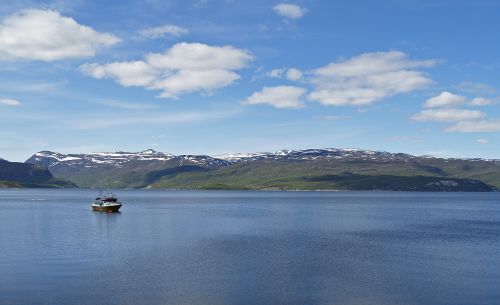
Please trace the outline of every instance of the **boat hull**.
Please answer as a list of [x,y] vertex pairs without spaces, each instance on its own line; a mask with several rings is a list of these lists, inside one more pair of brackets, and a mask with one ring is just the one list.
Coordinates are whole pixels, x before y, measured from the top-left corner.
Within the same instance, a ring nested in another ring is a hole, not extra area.
[[92,209],[93,211],[108,212],[112,213],[113,212],[118,212],[121,207],[121,204],[118,204],[114,205],[92,205]]

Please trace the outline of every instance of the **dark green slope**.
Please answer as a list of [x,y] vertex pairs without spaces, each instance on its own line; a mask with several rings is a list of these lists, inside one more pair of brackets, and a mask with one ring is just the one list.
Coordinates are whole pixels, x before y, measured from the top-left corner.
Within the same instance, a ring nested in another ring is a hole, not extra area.
[[108,187],[113,188],[143,188],[154,183],[162,177],[166,175],[171,175],[184,172],[208,171],[209,169],[203,167],[192,165],[184,165],[168,168],[159,167],[158,169],[131,168],[95,168],[79,170],[76,170],[72,173],[67,173],[63,176],[61,178],[71,181],[80,187],[85,188],[104,188]]
[[0,187],[5,188],[18,188],[22,187],[45,188],[59,188],[66,187],[71,188],[76,186],[74,183],[61,179],[54,178],[50,172],[45,168],[43,167],[25,163],[11,162],[1,159],[0,160]]
[[108,186],[112,188],[143,188],[148,187],[165,177],[169,177],[174,178],[181,174],[185,173],[186,174],[201,173],[211,171],[208,169],[203,167],[191,165],[185,165],[172,168],[161,169],[148,172],[140,172],[134,171],[126,173],[121,173],[117,175],[109,176],[105,179],[103,179],[103,186]]

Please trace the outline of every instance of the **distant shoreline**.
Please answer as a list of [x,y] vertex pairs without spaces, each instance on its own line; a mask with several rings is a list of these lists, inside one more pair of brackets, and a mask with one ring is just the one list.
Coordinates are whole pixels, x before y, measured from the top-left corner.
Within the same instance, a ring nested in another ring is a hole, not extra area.
[[[194,189],[170,188],[111,188],[112,190],[119,191],[149,191],[153,192],[158,191],[189,191],[212,192],[220,191],[235,192],[241,191],[250,192],[267,192],[271,193],[276,192],[288,192],[292,193],[297,192],[335,192],[339,193],[348,192],[385,193],[383,192],[389,193],[393,192],[402,193],[490,193],[499,192],[499,190],[483,191],[450,191],[446,190],[440,191],[429,191],[407,190],[352,190],[344,189],[340,190],[336,189],[323,189],[311,190],[305,189],[301,190],[273,189],[214,189],[206,188],[208,189],[198,188]],[[6,187],[0,187],[0,190],[74,190],[97,191],[105,189],[106,188],[64,188],[46,187],[48,188],[40,187],[25,187],[27,188],[17,187],[12,188]]]

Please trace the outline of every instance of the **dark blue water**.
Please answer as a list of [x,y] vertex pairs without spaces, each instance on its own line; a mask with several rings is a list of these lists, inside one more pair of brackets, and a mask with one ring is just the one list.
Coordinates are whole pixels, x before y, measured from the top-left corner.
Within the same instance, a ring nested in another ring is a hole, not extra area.
[[289,192],[121,191],[117,194],[124,203],[121,214],[92,213],[89,203],[96,195],[94,191],[78,190],[0,190],[0,304],[147,304],[152,305],[181,304],[319,304],[366,305],[418,304],[427,305],[500,304],[500,193],[485,193]]

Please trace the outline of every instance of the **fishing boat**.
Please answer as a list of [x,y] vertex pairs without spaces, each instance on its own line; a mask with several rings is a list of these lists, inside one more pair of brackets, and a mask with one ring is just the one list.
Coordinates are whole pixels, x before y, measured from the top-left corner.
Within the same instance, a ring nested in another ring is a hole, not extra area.
[[118,212],[122,205],[118,200],[115,194],[112,192],[108,190],[107,192],[98,196],[92,204],[92,210],[94,211],[113,212]]

